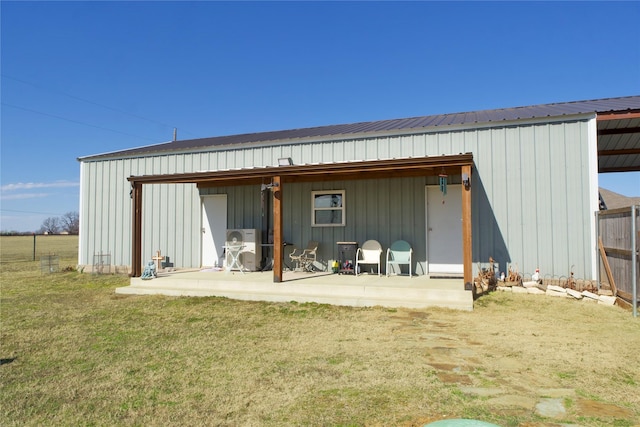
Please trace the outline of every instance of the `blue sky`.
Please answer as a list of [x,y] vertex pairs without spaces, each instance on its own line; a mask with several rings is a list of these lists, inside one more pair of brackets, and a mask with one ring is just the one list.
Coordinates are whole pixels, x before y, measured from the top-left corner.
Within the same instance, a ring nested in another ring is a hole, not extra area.
[[[640,2],[124,2],[0,2],[1,25],[1,230],[31,231],[39,228],[45,218],[79,210],[79,157],[100,153],[170,141],[175,127],[181,139],[529,105],[640,94]],[[602,176],[599,185],[628,196],[640,196],[640,173]]]

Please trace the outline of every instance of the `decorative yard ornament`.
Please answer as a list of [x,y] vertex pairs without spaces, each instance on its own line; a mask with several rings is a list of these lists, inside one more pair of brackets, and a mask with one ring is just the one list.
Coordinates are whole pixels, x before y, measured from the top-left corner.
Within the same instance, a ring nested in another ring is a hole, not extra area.
[[149,261],[142,274],[141,277],[142,280],[149,280],[157,277],[156,274],[156,267],[153,260],[149,260]]

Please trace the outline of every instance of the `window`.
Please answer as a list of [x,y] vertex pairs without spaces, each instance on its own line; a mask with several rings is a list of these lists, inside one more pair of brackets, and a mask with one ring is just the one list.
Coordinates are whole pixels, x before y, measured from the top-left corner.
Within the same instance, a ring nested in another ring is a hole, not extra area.
[[338,191],[316,191],[312,192],[312,226],[345,226],[345,220],[344,209],[345,205],[344,190]]

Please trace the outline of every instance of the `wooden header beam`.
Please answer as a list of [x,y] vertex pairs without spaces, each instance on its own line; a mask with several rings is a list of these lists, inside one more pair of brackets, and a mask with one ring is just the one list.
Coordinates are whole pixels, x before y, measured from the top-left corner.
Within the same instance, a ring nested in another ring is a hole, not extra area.
[[623,119],[631,119],[640,118],[640,110],[631,110],[629,111],[618,112],[604,113],[598,113],[596,117],[597,122],[598,121],[618,120]]
[[290,182],[350,179],[357,179],[374,178],[384,176],[422,176],[436,174],[443,168],[456,168],[473,164],[473,157],[471,153],[457,155],[421,157],[366,161],[349,161],[325,164],[312,164],[270,167],[250,168],[177,174],[130,176],[128,181],[144,184],[194,183],[200,186],[215,185],[238,185],[259,184],[276,176],[280,177],[283,182]]

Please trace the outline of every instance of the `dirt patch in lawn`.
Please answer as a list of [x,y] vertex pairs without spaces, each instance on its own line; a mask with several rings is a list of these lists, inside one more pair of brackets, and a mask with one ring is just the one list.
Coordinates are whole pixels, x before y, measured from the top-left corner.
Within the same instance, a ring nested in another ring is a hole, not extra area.
[[[640,366],[640,330],[636,319],[628,319],[628,328],[637,328],[638,334],[628,342],[630,330],[610,323],[592,321],[604,307],[572,300],[550,302],[546,297],[494,295],[481,301],[476,310],[481,316],[467,316],[463,313],[445,310],[433,315],[422,312],[407,311],[404,317],[393,316],[397,325],[392,329],[399,334],[422,343],[424,361],[435,370],[437,378],[444,383],[456,385],[461,393],[470,399],[484,399],[494,411],[508,418],[533,414],[553,421],[526,422],[519,425],[536,426],[556,426],[569,420],[582,420],[583,425],[635,425],[639,424],[640,394]],[[604,310],[614,310],[626,316],[630,315],[618,308],[610,307]],[[519,305],[520,301],[526,303],[527,309]]]

